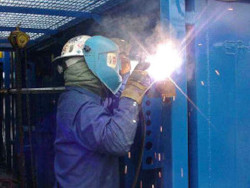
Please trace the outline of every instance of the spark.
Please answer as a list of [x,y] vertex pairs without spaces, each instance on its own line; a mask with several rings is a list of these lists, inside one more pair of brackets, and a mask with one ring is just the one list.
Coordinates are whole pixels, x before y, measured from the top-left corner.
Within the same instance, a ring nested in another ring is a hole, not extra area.
[[158,175],[160,179],[162,176],[161,172],[159,170]]
[[158,161],[161,161],[161,155],[162,154],[158,153]]
[[124,174],[127,174],[127,165],[125,165]]
[[219,77],[220,75],[220,74],[218,70],[215,70],[215,72]]
[[169,79],[181,93],[193,106],[201,115],[208,123],[208,124],[213,126],[215,129],[215,126],[210,120],[199,108],[186,94],[176,83],[170,76]]
[[131,156],[131,152],[128,152],[128,157],[130,160]]
[[[205,28],[210,24],[215,23],[215,22],[226,14],[227,10],[221,10],[220,6],[219,9],[215,11],[214,12],[214,13],[210,16],[198,26],[197,27],[193,27],[187,34],[182,41],[180,46],[182,46],[182,48],[180,51],[180,53],[183,53],[186,49],[186,47],[190,45],[190,44],[202,31]],[[209,6],[206,6],[197,17],[196,22],[200,22],[200,19],[204,16],[205,16],[207,10],[209,10]],[[202,44],[200,43],[197,45],[202,46]]]

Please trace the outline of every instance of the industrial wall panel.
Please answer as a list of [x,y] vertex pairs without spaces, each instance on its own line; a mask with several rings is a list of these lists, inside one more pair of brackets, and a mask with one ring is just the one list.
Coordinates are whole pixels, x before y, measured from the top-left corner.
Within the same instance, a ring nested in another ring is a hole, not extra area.
[[218,188],[225,187],[229,188],[240,187],[250,187],[250,178],[248,174],[250,167],[250,151],[249,146],[250,140],[246,133],[250,131],[249,116],[249,98],[250,92],[249,73],[250,67],[249,63],[250,59],[249,51],[250,29],[250,20],[249,16],[250,4],[238,3],[229,3],[214,1],[196,1],[195,41],[195,48],[194,52],[196,55],[194,75],[195,75],[196,90],[194,90],[196,98],[192,98],[197,106],[191,114],[193,118],[189,125],[192,127],[191,131],[197,134],[192,134],[191,142],[198,143],[189,156],[198,160],[196,161],[192,160],[190,166],[192,177],[190,177],[191,187],[214,188]]

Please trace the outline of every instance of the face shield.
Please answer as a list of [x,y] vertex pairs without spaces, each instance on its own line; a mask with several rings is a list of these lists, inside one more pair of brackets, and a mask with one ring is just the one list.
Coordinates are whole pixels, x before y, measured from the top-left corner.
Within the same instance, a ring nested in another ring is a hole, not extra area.
[[121,68],[121,63],[119,55],[119,49],[117,45],[111,40],[107,38],[100,36],[95,36],[88,39],[85,43],[84,49],[83,51],[86,62],[89,68],[93,73],[94,75],[98,77],[101,82],[114,94],[118,91],[121,85],[122,81],[121,74],[120,76],[119,72]]

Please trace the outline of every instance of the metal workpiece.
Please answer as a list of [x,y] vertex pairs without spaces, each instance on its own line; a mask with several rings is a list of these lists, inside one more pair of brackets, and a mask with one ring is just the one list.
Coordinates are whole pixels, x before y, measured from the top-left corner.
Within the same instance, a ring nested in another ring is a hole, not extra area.
[[2,89],[0,90],[0,94],[7,94],[5,95],[12,94],[35,94],[52,93],[59,93],[65,91],[65,87],[48,87],[44,88],[29,88],[13,89]]

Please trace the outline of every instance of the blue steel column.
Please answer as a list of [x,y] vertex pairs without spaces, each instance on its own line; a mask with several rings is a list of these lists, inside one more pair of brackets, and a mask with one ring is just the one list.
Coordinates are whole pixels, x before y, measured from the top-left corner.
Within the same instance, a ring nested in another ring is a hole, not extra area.
[[[10,129],[10,96],[6,95],[5,97],[4,95],[5,103],[5,116],[4,120],[5,128],[6,146],[7,162],[7,168],[10,172],[11,168],[11,146]],[[4,82],[4,88],[10,88],[10,56],[9,52],[4,52],[3,63]]]
[[[168,164],[164,164],[163,174],[164,180],[164,187],[169,187],[169,181],[172,181],[172,187],[177,188],[181,187],[182,188],[188,187],[188,140],[187,117],[187,100],[185,96],[177,89],[177,95],[175,100],[172,105],[172,109],[171,142],[172,174],[172,180],[168,180],[169,169]],[[171,38],[179,40],[180,42],[184,40],[186,32],[185,29],[185,0],[161,0],[161,22],[163,31],[169,34]],[[180,74],[173,75],[173,79],[183,92],[186,93],[187,89],[186,66],[185,58]]]

